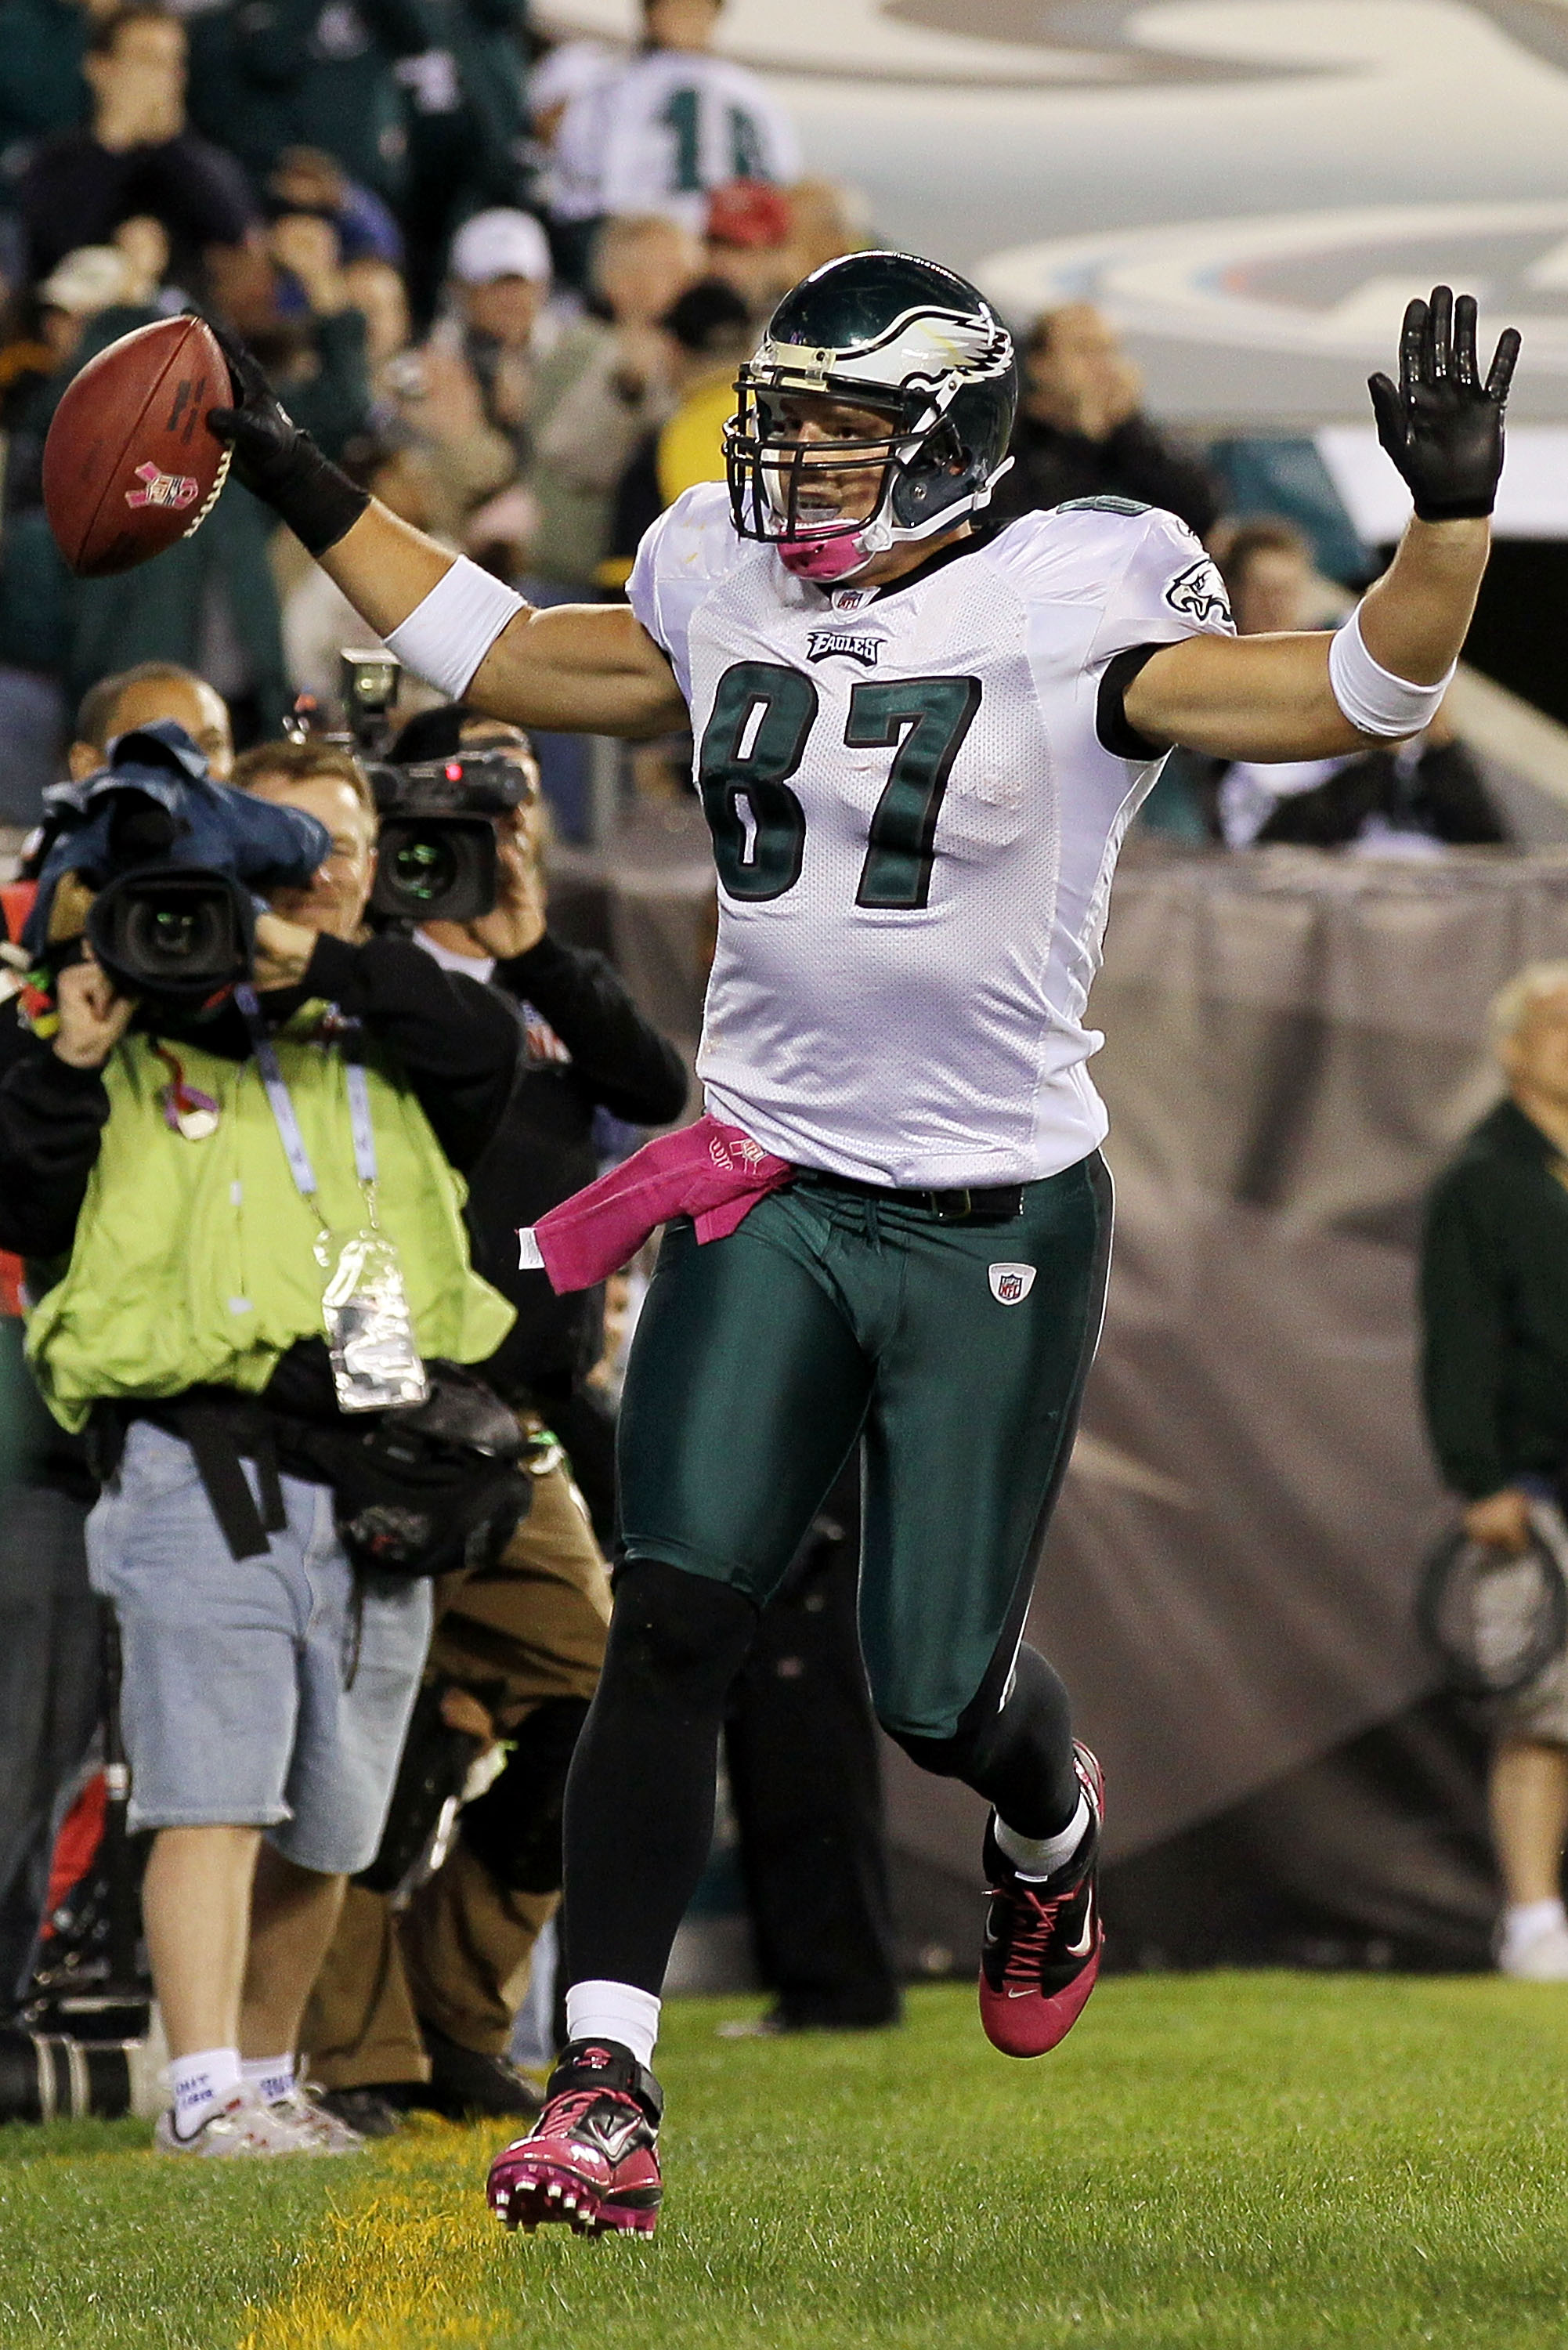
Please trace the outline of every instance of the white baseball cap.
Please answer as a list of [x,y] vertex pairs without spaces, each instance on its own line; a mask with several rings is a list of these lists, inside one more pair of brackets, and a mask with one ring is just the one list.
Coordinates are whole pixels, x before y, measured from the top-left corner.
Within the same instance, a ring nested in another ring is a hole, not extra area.
[[475,214],[460,228],[452,244],[449,265],[452,276],[467,285],[484,285],[504,277],[515,276],[547,285],[552,276],[548,245],[542,227],[533,216],[514,208],[496,207]]
[[110,245],[82,245],[67,254],[37,290],[44,305],[86,317],[103,308],[129,300],[132,269],[128,257],[119,248]]

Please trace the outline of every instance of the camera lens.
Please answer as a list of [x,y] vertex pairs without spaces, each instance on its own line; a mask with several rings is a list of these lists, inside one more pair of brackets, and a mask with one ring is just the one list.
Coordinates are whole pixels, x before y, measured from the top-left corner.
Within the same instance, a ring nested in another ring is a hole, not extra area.
[[222,899],[187,899],[169,902],[152,894],[127,905],[122,945],[127,960],[151,978],[164,972],[177,972],[195,966],[206,971],[224,950],[230,928],[227,905]]
[[497,865],[494,826],[489,816],[422,810],[410,815],[385,813],[380,828],[379,868],[371,903],[372,912],[389,919],[419,924],[437,920],[466,922],[488,911],[495,903]]
[[244,919],[244,898],[233,878],[215,871],[188,868],[179,871],[122,875],[108,884],[96,899],[88,919],[88,936],[99,960],[123,989],[166,1001],[198,1004],[244,975],[249,966],[248,936]]
[[395,841],[390,857],[391,875],[399,895],[412,910],[426,911],[451,894],[458,877],[459,864],[451,837],[440,830],[410,827]]

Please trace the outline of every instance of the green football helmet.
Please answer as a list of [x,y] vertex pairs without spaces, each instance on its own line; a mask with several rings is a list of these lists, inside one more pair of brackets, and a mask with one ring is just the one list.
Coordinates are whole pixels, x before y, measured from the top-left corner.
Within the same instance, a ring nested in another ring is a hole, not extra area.
[[[973,285],[939,265],[908,255],[873,250],[830,261],[805,277],[779,304],[753,358],[739,370],[739,411],[725,432],[727,473],[735,527],[742,536],[776,545],[788,569],[823,584],[852,577],[886,547],[941,534],[985,504],[1004,470],[1017,404],[1017,371],[1011,335]],[[861,439],[825,438],[803,432],[801,404],[814,396],[869,411],[887,421],[885,430]],[[841,511],[834,485],[850,476],[879,475],[870,498],[857,497],[855,515]]]

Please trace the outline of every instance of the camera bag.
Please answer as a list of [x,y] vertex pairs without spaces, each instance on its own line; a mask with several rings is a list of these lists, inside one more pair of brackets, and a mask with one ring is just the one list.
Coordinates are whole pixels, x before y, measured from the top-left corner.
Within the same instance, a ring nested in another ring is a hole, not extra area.
[[522,1464],[524,1439],[516,1419],[476,1374],[451,1362],[432,1361],[426,1366],[431,1393],[423,1404],[360,1415],[277,1419],[279,1462],[288,1472],[332,1486],[338,1534],[352,1565],[385,1574],[431,1577],[464,1567],[476,1541],[490,1557],[498,1555],[529,1509],[533,1489]]
[[[338,1413],[324,1347],[306,1341],[290,1351],[263,1399],[219,1388],[199,1388],[166,1402],[137,1402],[124,1415],[147,1419],[189,1443],[212,1506],[235,1560],[265,1555],[269,1535],[286,1524],[279,1471],[333,1489],[338,1537],[355,1568],[395,1575],[431,1578],[472,1564],[474,1552],[497,1556],[530,1507],[533,1487],[521,1461],[526,1440],[515,1417],[472,1369],[441,1359],[426,1363],[431,1393],[423,1404],[352,1416]],[[259,1503],[240,1465],[247,1458],[258,1470]],[[97,1465],[106,1476],[115,1465],[99,1441]]]

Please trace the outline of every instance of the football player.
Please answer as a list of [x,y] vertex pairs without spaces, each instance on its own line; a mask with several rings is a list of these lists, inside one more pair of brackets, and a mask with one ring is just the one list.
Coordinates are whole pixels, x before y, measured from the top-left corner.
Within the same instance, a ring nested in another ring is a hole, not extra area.
[[700,1064],[711,1111],[799,1170],[725,1238],[700,1245],[689,1219],[670,1224],[636,1338],[620,1422],[622,1560],[605,1674],[573,1766],[566,1825],[567,2044],[535,2131],[497,2158],[490,2196],[507,2222],[652,2231],[659,2198],[659,2092],[650,2071],[667,1954],[710,1847],[717,1739],[728,1690],[764,1604],[853,1444],[866,1445],[861,1637],[879,1720],[919,1764],[962,1779],[990,1803],[981,2014],[994,2044],[1022,2057],[1055,2046],[1092,1990],[1103,1938],[1094,1889],[1102,1785],[1052,1666],[1021,1640],[1031,1581],[1101,1323],[1112,1211],[1085,1015],[1118,844],[1171,744],[1248,761],[1322,757],[1418,733],[1451,675],[1484,567],[1516,334],[1479,377],[1474,301],[1440,287],[1406,314],[1398,381],[1371,380],[1381,441],[1413,492],[1415,513],[1392,566],[1338,632],[1236,639],[1213,564],[1172,515],[1095,498],[988,528],[984,508],[1004,468],[1017,392],[1010,337],[973,286],[922,259],[867,252],[825,265],[786,296],[740,377],[725,484],[687,492],[644,537],[623,607],[537,609],[365,498],[292,425],[248,355],[234,349],[234,406],[213,414],[237,467],[411,668],[455,696],[524,725],[643,735],[690,722],[720,879],[720,928]]

